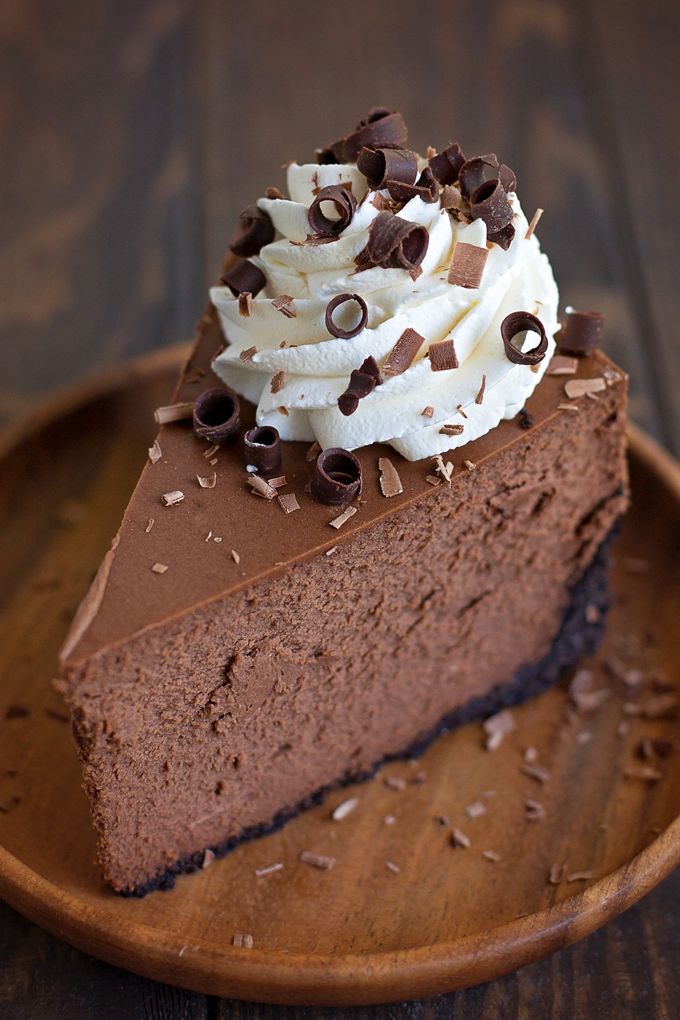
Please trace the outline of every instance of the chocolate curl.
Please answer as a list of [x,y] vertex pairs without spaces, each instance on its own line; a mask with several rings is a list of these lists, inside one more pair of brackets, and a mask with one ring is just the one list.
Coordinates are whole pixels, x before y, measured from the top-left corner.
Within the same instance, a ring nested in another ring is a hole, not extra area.
[[356,129],[344,138],[317,152],[318,162],[329,163],[333,162],[346,163],[354,162],[362,148],[401,147],[407,142],[408,132],[403,118],[400,112],[379,108],[369,111],[367,118],[359,122]]
[[452,143],[439,154],[429,158],[429,165],[433,175],[440,185],[452,185],[458,180],[460,169],[466,161],[458,143]]
[[558,346],[560,351],[580,357],[589,353],[598,346],[602,336],[604,324],[604,315],[600,312],[592,311],[584,312],[572,310],[567,315],[566,323],[563,329],[558,335]]
[[280,435],[277,429],[272,426],[257,426],[245,433],[244,440],[244,448],[246,465],[252,465],[256,467],[259,474],[266,477],[279,474],[282,466],[282,455]]
[[[541,321],[533,314],[523,311],[517,311],[507,315],[501,324],[500,330],[507,358],[513,363],[521,365],[537,365],[543,360],[548,348],[548,339]],[[517,335],[530,331],[537,333],[540,338],[538,345],[529,351],[523,352],[512,342]]]
[[487,234],[487,240],[498,245],[502,250],[507,251],[515,236],[516,232],[514,224],[508,223],[504,228],[492,234]]
[[360,463],[354,454],[341,448],[330,448],[319,454],[313,468],[311,482],[311,493],[320,502],[334,506],[346,504],[360,494],[362,477]]
[[365,359],[360,368],[352,371],[348,385],[344,392],[338,399],[338,407],[342,414],[349,416],[357,410],[360,399],[370,394],[382,381],[380,370],[373,356],[369,356]]
[[357,169],[366,177],[372,189],[382,189],[388,181],[394,181],[412,185],[416,178],[418,159],[417,154],[411,150],[398,148],[372,148],[364,147],[359,154],[357,160]]
[[[336,237],[351,223],[357,204],[356,198],[348,188],[338,185],[331,185],[320,190],[310,206],[308,212],[308,222],[313,234],[319,237]],[[323,203],[330,203],[334,206],[337,213],[337,219],[330,218],[323,212]]]
[[419,197],[425,202],[431,204],[437,201],[439,197],[439,186],[433,175],[432,170],[426,167],[415,184],[407,184],[393,180],[388,180],[386,185],[391,198],[398,202],[406,203],[414,197]]
[[495,153],[490,153],[485,155],[474,157],[465,161],[459,171],[459,183],[461,192],[465,197],[469,197],[473,191],[486,181],[492,178],[498,178],[499,162]]
[[252,205],[240,212],[240,220],[235,240],[231,243],[230,248],[233,253],[239,256],[246,257],[259,254],[261,248],[274,240],[275,234],[275,229],[269,215],[256,205]]
[[470,211],[473,219],[481,219],[487,225],[487,234],[495,234],[503,230],[511,222],[513,211],[500,180],[492,178],[483,183],[473,191],[470,197]]
[[[325,322],[326,328],[331,335],[337,338],[348,339],[358,335],[364,328],[368,320],[368,311],[366,303],[360,295],[349,293],[343,293],[333,298],[327,306],[325,314]],[[360,312],[360,320],[354,327],[348,330],[344,330],[335,323],[333,319],[333,314],[336,309],[347,302],[354,302],[359,306]]]
[[428,231],[425,227],[388,212],[382,212],[371,222],[367,244],[355,258],[355,263],[359,272],[372,267],[393,268],[401,268],[411,271],[415,270],[422,262],[427,252],[429,241]]
[[239,259],[225,271],[221,278],[221,282],[227,286],[236,298],[243,293],[250,293],[254,298],[266,285],[266,277],[260,268],[253,263],[246,259]]
[[213,388],[205,391],[195,399],[193,411],[193,427],[196,435],[216,445],[222,445],[240,426],[240,405],[238,395],[228,388]]

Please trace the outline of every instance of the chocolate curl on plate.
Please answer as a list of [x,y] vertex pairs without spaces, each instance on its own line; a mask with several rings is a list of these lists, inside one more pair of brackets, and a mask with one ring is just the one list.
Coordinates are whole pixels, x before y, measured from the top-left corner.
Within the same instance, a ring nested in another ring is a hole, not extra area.
[[598,346],[602,336],[604,324],[604,315],[600,312],[591,311],[585,312],[572,310],[568,312],[566,322],[562,330],[558,335],[558,346],[560,351],[577,356],[582,356],[589,353]]
[[440,185],[450,185],[456,183],[461,168],[466,161],[458,143],[451,143],[447,148],[429,159],[429,165],[434,176]]
[[408,132],[402,116],[398,111],[390,111],[384,108],[376,108],[371,110],[366,118],[359,122],[356,129],[344,138],[317,152],[318,161],[325,163],[350,163],[355,161],[362,148],[401,147],[407,142]]
[[[338,185],[332,185],[321,189],[316,196],[308,210],[308,223],[314,235],[320,237],[336,237],[351,223],[357,204],[356,198],[348,188]],[[328,216],[324,210],[326,204],[331,204],[335,209],[337,216],[333,218]]]
[[239,259],[222,274],[221,282],[227,286],[235,297],[243,293],[250,293],[253,298],[266,286],[266,277],[260,268],[247,259]]
[[[336,338],[349,339],[357,335],[364,329],[368,320],[368,311],[366,303],[360,295],[351,293],[342,293],[333,298],[327,306],[325,313],[325,325],[329,333]],[[334,322],[333,315],[337,308],[349,302],[354,302],[360,309],[360,319],[355,326],[347,330],[341,328]]]
[[196,435],[216,445],[222,445],[240,426],[240,403],[237,394],[227,388],[211,388],[200,394],[195,400],[193,410],[193,427]]
[[319,454],[313,467],[311,482],[311,493],[317,500],[328,505],[339,505],[348,504],[360,494],[362,477],[360,463],[354,454],[341,448],[330,448]]
[[419,267],[427,252],[429,241],[428,231],[425,227],[388,212],[382,212],[370,223],[368,242],[355,258],[357,271],[362,271],[372,267],[393,268],[401,268],[412,271]]
[[252,205],[240,212],[240,220],[235,240],[230,244],[231,251],[238,256],[246,257],[259,254],[262,247],[272,242],[275,236],[275,229],[269,215],[256,205]]
[[270,476],[279,474],[282,464],[282,452],[279,432],[274,426],[256,426],[245,433],[244,440],[244,448],[246,465],[254,465],[261,476]]
[[388,180],[386,185],[391,198],[398,202],[405,203],[416,197],[420,197],[422,201],[431,204],[437,201],[439,197],[439,186],[433,175],[432,170],[428,167],[423,170],[418,180],[413,184],[406,184],[398,181]]
[[[501,324],[500,330],[507,358],[515,364],[532,366],[540,363],[544,358],[548,348],[548,339],[541,321],[533,314],[523,311],[517,311],[507,315]],[[528,331],[537,333],[540,338],[538,345],[524,353],[513,341],[517,336]]]
[[481,219],[487,225],[487,234],[495,234],[503,230],[511,222],[513,211],[500,180],[492,178],[484,182],[471,193],[469,201],[472,219]]
[[411,150],[399,148],[372,148],[364,147],[359,154],[357,160],[357,168],[367,179],[372,189],[382,189],[390,181],[412,184],[416,180],[418,160],[417,154]]
[[348,416],[352,414],[357,410],[360,399],[369,395],[381,381],[380,372],[374,358],[370,355],[362,364],[361,369],[352,370],[347,388],[338,399],[338,407],[343,415]]

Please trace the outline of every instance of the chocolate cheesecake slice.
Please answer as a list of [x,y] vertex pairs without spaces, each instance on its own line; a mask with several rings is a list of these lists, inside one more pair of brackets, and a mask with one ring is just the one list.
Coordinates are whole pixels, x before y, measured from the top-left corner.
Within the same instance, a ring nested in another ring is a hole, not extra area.
[[[118,893],[139,894],[173,885],[176,874],[200,867],[207,849],[217,854],[277,827],[336,785],[369,776],[383,760],[418,752],[442,730],[537,694],[597,646],[607,608],[607,548],[627,501],[625,446],[626,377],[591,343],[602,327],[597,317],[572,318],[561,353],[554,357],[557,298],[549,268],[514,198],[514,174],[492,157],[466,160],[454,145],[425,165],[406,150],[397,117],[380,110],[332,150],[322,166],[288,171],[296,201],[273,194],[248,213],[238,252],[201,323],[189,358],[121,524],[66,639],[58,684],[71,710],[104,878]],[[333,506],[320,481],[319,450],[331,447],[360,471],[360,485]],[[244,436],[257,423],[275,440],[272,454],[244,445]]]

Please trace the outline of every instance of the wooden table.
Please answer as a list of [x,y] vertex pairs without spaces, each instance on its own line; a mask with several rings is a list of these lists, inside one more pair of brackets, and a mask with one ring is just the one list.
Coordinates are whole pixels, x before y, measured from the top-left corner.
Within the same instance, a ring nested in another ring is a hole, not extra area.
[[[404,111],[415,148],[457,139],[470,154],[494,149],[517,170],[525,209],[546,208],[539,235],[552,260],[565,304],[604,310],[608,324],[607,350],[630,372],[633,417],[678,454],[680,448],[680,357],[678,353],[680,230],[677,46],[680,11],[665,0],[639,5],[627,0],[491,0],[485,3],[408,2],[257,4],[147,0],[90,3],[5,0],[0,17],[0,168],[4,206],[1,222],[0,419],[18,415],[47,391],[91,371],[188,335],[225,247],[235,215],[270,185],[283,183],[283,160],[312,158],[314,147],[344,133],[372,104],[387,103]],[[677,1016],[680,925],[680,874],[675,874],[641,904],[580,944],[490,985],[419,1004],[352,1011],[279,1009],[214,1000],[154,984],[81,955],[0,905],[0,1017],[195,1018],[283,1016],[656,1018]]]

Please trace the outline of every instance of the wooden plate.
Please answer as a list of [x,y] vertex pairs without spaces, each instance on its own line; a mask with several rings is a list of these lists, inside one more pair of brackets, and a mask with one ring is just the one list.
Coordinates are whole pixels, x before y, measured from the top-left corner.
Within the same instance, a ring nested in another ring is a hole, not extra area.
[[[109,542],[154,432],[150,410],[167,398],[181,354],[176,350],[162,353],[61,398],[0,440],[0,591],[5,602],[0,630],[0,895],[28,917],[95,956],[156,979],[223,996],[284,1003],[359,1004],[423,997],[491,979],[586,935],[645,894],[680,862],[680,724],[672,718],[646,719],[638,713],[651,703],[650,669],[678,677],[680,470],[650,440],[631,430],[634,504],[616,549],[615,594],[606,643],[594,666],[594,685],[612,687],[608,700],[590,715],[573,711],[565,688],[556,689],[516,710],[517,730],[494,754],[483,750],[481,726],[471,725],[438,740],[418,763],[394,763],[372,782],[331,795],[326,804],[297,818],[281,832],[239,849],[200,874],[180,879],[175,890],[138,901],[117,898],[101,884],[93,859],[93,838],[64,708],[49,684],[67,622]],[[636,686],[604,678],[603,657],[622,657],[629,683],[641,668],[644,681]],[[544,784],[520,772],[524,750],[532,746],[551,775]],[[303,847],[338,859],[333,871],[321,872],[297,861]],[[437,815],[445,815],[469,836],[470,848],[454,848]],[[360,798],[356,809],[340,823],[330,820],[330,810],[351,795]],[[657,782],[623,776],[629,766],[659,769]],[[540,800],[546,814],[539,822],[525,819],[526,798]],[[573,880],[552,884],[546,880],[553,864],[563,864]],[[657,740],[650,762],[635,756],[643,736]],[[254,949],[231,946],[236,932],[253,934]],[[472,820],[463,809],[478,800],[487,812]],[[284,869],[258,878],[254,870],[282,861]],[[406,779],[403,790],[384,785],[386,774]],[[481,855],[485,849],[501,855],[495,863]]]

